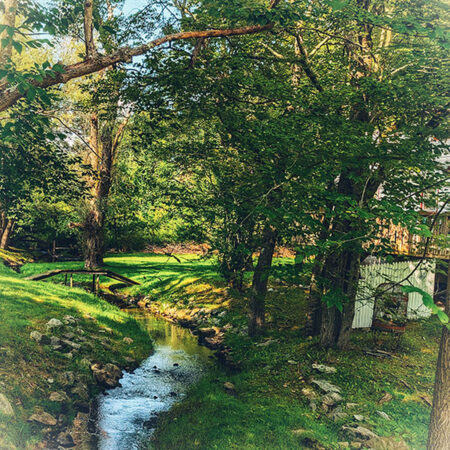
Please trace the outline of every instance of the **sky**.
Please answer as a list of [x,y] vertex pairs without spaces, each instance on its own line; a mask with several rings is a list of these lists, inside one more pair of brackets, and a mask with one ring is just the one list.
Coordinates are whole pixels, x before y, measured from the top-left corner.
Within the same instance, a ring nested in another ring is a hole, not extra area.
[[139,10],[144,6],[147,4],[148,0],[125,0],[124,9],[124,13],[127,15],[131,13],[133,13]]
[[[123,10],[126,15],[136,12],[144,7],[148,2],[148,0],[125,0],[124,6]],[[50,0],[37,0],[37,4],[38,3],[42,5],[46,5],[48,4]]]

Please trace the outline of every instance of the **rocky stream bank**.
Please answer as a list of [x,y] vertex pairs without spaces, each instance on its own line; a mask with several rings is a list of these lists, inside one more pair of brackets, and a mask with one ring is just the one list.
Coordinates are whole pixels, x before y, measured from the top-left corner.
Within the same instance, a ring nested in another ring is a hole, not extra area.
[[[112,338],[113,330],[109,328],[99,328],[96,333],[86,331],[81,324],[81,319],[70,315],[65,315],[62,319],[52,318],[46,323],[44,328],[32,330],[28,337],[38,345],[45,347],[57,358],[63,357],[70,361],[77,358],[78,362],[71,370],[61,371],[46,379],[49,395],[46,402],[48,409],[43,406],[34,410],[27,420],[32,426],[40,428],[43,435],[43,440],[39,447],[49,449],[60,449],[65,448],[90,449],[96,446],[96,427],[97,397],[100,392],[119,386],[124,371],[131,372],[139,365],[138,361],[127,355],[121,361],[105,359],[108,352],[113,350],[114,343]],[[98,353],[92,351],[100,345],[105,351],[104,359],[98,359]],[[131,337],[123,337],[122,342],[127,346],[132,346],[134,342]],[[94,325],[96,320],[93,316],[88,318]],[[7,404],[12,412],[9,402],[5,397]]]

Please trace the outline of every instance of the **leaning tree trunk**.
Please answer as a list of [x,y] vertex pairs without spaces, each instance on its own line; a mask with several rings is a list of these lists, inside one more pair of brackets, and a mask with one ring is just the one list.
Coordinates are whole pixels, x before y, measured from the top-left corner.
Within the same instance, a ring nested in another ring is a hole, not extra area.
[[[427,448],[430,450],[450,450],[450,330],[444,325],[442,333],[436,371],[435,380],[433,403],[430,422]],[[447,282],[446,305],[446,312],[450,317],[450,259],[449,261]]]
[[254,336],[259,334],[263,331],[265,322],[265,299],[267,292],[267,285],[271,267],[276,242],[277,234],[276,230],[267,225],[263,233],[263,240],[257,264],[255,268],[254,273],[251,290],[250,309],[248,332],[249,336]]
[[7,218],[7,221],[0,238],[0,249],[7,249],[9,245],[9,242],[11,234],[14,224],[14,220],[10,219],[8,220]]

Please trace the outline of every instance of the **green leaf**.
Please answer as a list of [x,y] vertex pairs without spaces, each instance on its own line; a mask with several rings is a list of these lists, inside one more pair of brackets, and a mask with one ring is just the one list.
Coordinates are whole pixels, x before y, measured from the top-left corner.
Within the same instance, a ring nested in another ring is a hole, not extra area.
[[39,94],[40,98],[45,104],[49,105],[51,104],[51,100],[49,96],[44,89],[41,89]]
[[438,310],[437,315],[442,324],[448,324],[449,322],[449,318],[445,312],[441,310]]
[[328,2],[333,9],[336,10],[341,10],[347,6],[349,2],[348,0],[330,0]]
[[5,38],[1,39],[1,46],[2,48],[6,48],[10,43],[11,39],[9,38]]
[[433,314],[438,314],[438,311],[440,311],[434,302],[434,301],[431,295],[423,290],[417,287],[413,286],[402,286],[402,291],[406,293],[417,293],[421,295],[422,296],[423,304],[430,309]]
[[16,41],[14,41],[13,40],[12,45],[16,51],[20,54],[21,54],[21,53],[23,49],[23,48],[22,44]]
[[31,101],[35,98],[36,94],[36,89],[32,86],[31,85],[27,91],[27,92],[26,96],[29,101]]
[[113,34],[114,32],[114,28],[108,25],[104,25],[103,24],[102,29],[108,32],[109,33]]
[[59,63],[55,64],[52,68],[52,70],[59,73],[63,73],[65,71],[63,66],[60,64]]
[[341,313],[343,310],[343,306],[346,301],[348,301],[348,299],[343,293],[341,290],[330,290],[322,297],[322,301],[326,304],[327,308],[329,308],[336,307]]

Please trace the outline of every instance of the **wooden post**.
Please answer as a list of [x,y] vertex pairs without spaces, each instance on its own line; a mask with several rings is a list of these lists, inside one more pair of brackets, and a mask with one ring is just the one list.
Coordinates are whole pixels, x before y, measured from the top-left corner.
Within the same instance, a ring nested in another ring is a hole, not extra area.
[[97,275],[96,280],[96,291],[98,292],[100,289],[100,275]]
[[73,285],[73,274],[70,274],[70,286],[72,289]]
[[68,275],[66,272],[65,276],[64,285],[67,286]]

